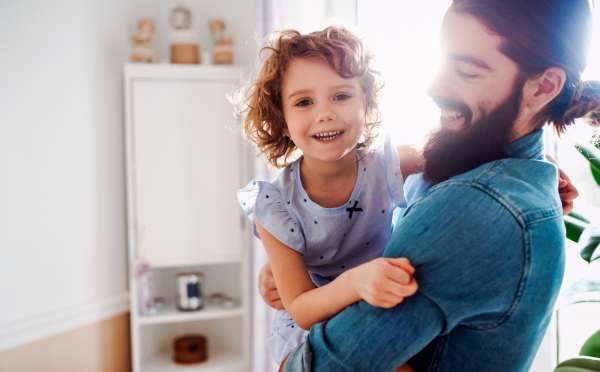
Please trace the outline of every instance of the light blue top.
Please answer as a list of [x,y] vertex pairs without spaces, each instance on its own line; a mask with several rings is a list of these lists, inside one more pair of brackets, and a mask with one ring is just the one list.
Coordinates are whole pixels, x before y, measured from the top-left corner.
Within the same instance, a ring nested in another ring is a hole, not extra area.
[[289,355],[284,371],[291,372],[391,371],[409,360],[415,371],[442,372],[510,372],[528,371],[548,326],[563,276],[565,231],[558,191],[557,167],[544,160],[542,130],[512,142],[508,149],[509,158],[488,163],[430,188],[409,207],[398,224],[384,252],[383,257],[407,257],[415,268],[415,277],[419,285],[417,293],[391,309],[375,308],[362,301],[347,308],[331,319],[312,327],[308,339]]
[[324,208],[310,200],[301,183],[300,174],[301,158],[286,167],[272,183],[261,181],[252,181],[243,189],[238,191],[238,201],[254,225],[253,208],[259,221],[266,230],[284,244],[302,254],[313,281],[320,286],[327,284],[344,271],[376,258],[380,257],[391,235],[392,219],[394,208],[407,206],[403,190],[403,183],[398,155],[390,140],[386,138],[382,147],[368,153],[357,151],[358,171],[357,180],[349,201],[345,205],[335,208]]

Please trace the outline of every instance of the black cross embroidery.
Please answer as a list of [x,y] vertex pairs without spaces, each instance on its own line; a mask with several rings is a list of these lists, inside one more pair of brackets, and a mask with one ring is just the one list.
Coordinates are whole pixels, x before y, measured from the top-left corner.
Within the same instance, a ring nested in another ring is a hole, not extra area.
[[350,220],[352,217],[353,212],[359,212],[364,210],[361,208],[357,208],[358,200],[355,200],[354,206],[350,208],[346,208],[346,210],[350,212],[349,217]]

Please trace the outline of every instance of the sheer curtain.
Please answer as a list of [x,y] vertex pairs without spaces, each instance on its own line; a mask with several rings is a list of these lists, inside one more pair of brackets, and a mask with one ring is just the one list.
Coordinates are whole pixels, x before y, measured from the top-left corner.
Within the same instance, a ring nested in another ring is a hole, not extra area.
[[[271,0],[257,0],[257,27],[258,51],[267,44],[266,37],[272,31],[285,28],[293,28],[305,33],[325,28],[329,24],[337,23],[356,24],[356,0],[305,0],[301,1]],[[278,368],[265,345],[265,337],[270,327],[274,310],[268,307],[258,292],[257,285],[253,285],[253,315],[252,356],[254,372],[275,372]],[[255,238],[253,246],[253,283],[258,283],[258,275],[261,268],[268,259],[260,240]],[[277,177],[278,172],[267,167],[262,157],[257,157],[254,163],[254,179],[271,180]],[[257,57],[257,68],[261,65]]]

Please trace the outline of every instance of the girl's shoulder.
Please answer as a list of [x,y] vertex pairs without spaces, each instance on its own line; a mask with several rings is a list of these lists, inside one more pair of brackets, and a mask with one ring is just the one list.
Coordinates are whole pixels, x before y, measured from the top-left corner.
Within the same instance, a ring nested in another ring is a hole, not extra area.
[[244,189],[238,190],[237,195],[239,203],[252,224],[255,236],[259,237],[254,220],[255,215],[265,229],[283,243],[295,250],[303,253],[305,246],[304,238],[301,227],[291,202],[295,188],[294,183],[295,162],[289,165],[281,171],[277,178],[271,182],[256,180],[250,181]]

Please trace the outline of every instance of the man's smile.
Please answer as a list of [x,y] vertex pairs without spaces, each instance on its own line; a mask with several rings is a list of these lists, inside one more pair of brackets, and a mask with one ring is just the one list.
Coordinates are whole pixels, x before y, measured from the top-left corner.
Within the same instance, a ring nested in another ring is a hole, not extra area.
[[462,112],[458,111],[453,111],[441,110],[442,117],[446,120],[454,120],[460,118],[464,116]]
[[465,121],[465,117],[463,112],[459,111],[451,111],[442,109],[441,112],[441,120],[440,118],[441,123],[444,128],[454,130],[459,129],[463,125]]

